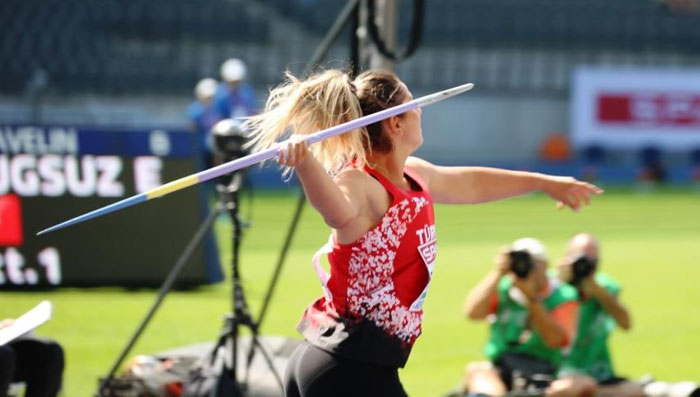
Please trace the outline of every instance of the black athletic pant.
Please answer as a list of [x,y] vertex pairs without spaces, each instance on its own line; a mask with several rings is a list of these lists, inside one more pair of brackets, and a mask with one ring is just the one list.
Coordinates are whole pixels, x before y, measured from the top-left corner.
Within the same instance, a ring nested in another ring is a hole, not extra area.
[[55,342],[49,340],[33,339],[24,339],[0,346],[0,397],[6,397],[9,384],[13,382],[24,382],[26,386],[24,394],[28,397],[56,397],[61,387],[62,374],[64,366],[64,357],[62,348]]
[[312,345],[306,341],[298,346],[291,357],[286,369],[285,380],[285,397],[352,397],[356,396],[367,397],[408,397],[399,380],[397,368],[380,366],[342,359]]

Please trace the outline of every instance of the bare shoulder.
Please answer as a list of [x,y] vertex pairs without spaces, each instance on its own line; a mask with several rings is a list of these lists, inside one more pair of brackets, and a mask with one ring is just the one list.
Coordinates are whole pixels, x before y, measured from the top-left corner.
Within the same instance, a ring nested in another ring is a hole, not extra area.
[[349,168],[342,171],[334,177],[335,182],[340,186],[344,187],[353,188],[361,188],[365,186],[371,182],[372,178],[366,173],[358,169]]
[[334,178],[339,187],[350,197],[356,200],[361,200],[367,203],[375,202],[378,198],[383,200],[387,193],[381,183],[369,174],[359,169],[347,169],[336,175]]
[[372,177],[364,171],[357,169],[347,169],[342,171],[334,177],[334,180],[339,187],[348,195],[356,199],[362,198],[367,199],[368,195],[374,192],[377,188],[381,188],[381,185]]

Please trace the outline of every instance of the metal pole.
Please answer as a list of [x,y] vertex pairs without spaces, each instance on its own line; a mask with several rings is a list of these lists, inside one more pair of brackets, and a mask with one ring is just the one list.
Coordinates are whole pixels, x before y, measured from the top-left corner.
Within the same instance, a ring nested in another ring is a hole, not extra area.
[[363,0],[359,11],[360,17],[360,26],[358,32],[358,37],[360,41],[360,52],[359,57],[363,66],[371,69],[375,69],[379,68],[393,70],[394,66],[393,61],[383,56],[377,49],[369,36],[367,28],[367,23],[373,23],[378,26],[380,34],[384,40],[388,49],[392,51],[396,50],[398,30],[398,19],[397,14],[398,0],[376,0],[373,2],[376,8],[374,21],[368,21],[368,9],[373,3]]

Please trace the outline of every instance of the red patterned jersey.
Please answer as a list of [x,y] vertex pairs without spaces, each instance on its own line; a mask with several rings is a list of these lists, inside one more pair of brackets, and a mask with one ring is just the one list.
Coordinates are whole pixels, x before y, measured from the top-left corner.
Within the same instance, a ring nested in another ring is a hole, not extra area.
[[[436,255],[436,242],[432,199],[425,183],[409,167],[404,170],[406,178],[412,183],[414,189],[406,190],[393,185],[379,173],[366,167],[365,171],[379,181],[392,197],[389,208],[377,225],[351,244],[340,244],[332,238],[314,257],[314,266],[319,275],[325,294],[306,309],[298,329],[310,343],[350,359],[372,362],[380,365],[403,366],[414,342],[420,334],[423,315],[422,307],[431,277]],[[328,254],[330,275],[323,269],[319,260],[322,254]]]

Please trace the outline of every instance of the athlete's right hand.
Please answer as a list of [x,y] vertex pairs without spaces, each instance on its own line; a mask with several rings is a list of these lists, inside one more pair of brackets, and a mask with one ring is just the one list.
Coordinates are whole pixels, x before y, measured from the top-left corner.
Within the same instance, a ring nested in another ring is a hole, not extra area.
[[308,146],[306,142],[306,137],[299,135],[292,135],[289,139],[281,144],[278,157],[278,163],[281,165],[291,167],[297,167],[303,163],[309,153]]

